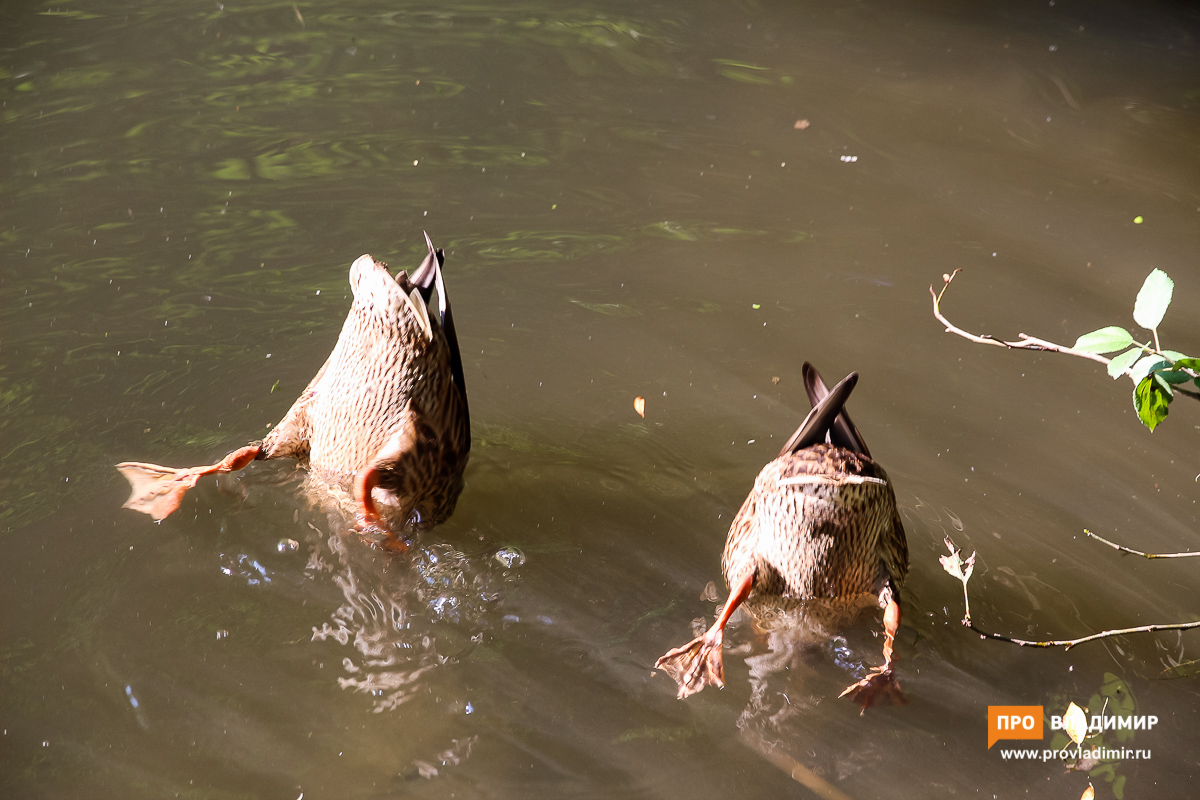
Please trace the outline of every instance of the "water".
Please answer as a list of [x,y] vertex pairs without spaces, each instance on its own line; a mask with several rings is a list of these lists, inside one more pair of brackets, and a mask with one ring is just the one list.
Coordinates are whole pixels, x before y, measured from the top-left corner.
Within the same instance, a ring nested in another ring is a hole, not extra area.
[[[1045,638],[1196,616],[1196,564],[1128,559],[1083,537],[1083,527],[1147,551],[1197,550],[1197,405],[1182,397],[1154,435],[1135,423],[1128,390],[1089,361],[982,347],[945,334],[931,316],[927,286],[962,266],[943,308],[959,326],[1012,339],[1020,331],[1065,343],[1103,324],[1129,325],[1133,296],[1152,266],[1176,279],[1176,299],[1160,330],[1165,346],[1198,354],[1197,16],[1172,5],[1029,3],[978,11],[929,4],[633,3],[409,6],[354,0],[333,6],[279,3],[7,3],[3,11],[3,454],[3,782],[10,797],[541,797],[814,796],[791,773],[797,763],[851,797],[1079,796],[1087,779],[1056,764],[1006,762],[986,745],[986,706],[1086,704],[1116,677],[1158,725],[1133,737],[1153,758],[1097,766],[1097,796],[1186,796],[1195,782],[1195,687],[1196,633],[1110,639],[1062,653],[981,641],[961,628],[961,588],[937,565],[946,534],[980,558],[970,590],[977,623],[1012,635]],[[348,307],[347,266],[362,252],[408,267],[423,255],[422,228],[444,249],[472,404],[474,447],[457,513],[402,558],[371,550],[300,498],[289,466],[266,464],[200,486],[162,526],[125,510],[116,461],[207,464],[275,423],[329,353]],[[714,608],[700,593],[715,578],[727,526],[760,469],[807,411],[799,373],[808,358],[833,379],[860,370],[853,416],[896,486],[913,554],[897,651],[907,706],[858,712],[835,694],[880,652],[869,621],[805,646],[757,637],[744,619],[730,629],[726,688],[677,702],[671,682],[649,666]]]

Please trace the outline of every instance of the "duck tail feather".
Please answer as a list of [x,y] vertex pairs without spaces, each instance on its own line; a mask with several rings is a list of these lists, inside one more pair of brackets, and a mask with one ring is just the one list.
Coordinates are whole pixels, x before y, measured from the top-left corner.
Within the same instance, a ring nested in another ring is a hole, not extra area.
[[843,411],[843,407],[858,381],[858,373],[850,373],[822,398],[817,403],[780,451],[780,456],[790,454],[819,443],[827,442],[834,421]]
[[[451,305],[445,285],[441,268],[444,263],[444,252],[439,248],[435,251],[437,266],[433,269],[436,290],[439,296],[439,307],[443,332],[445,336],[450,349],[451,371],[453,379],[464,399],[464,410],[466,396],[465,376]],[[468,416],[469,425],[469,411],[463,410]]]
[[[843,408],[831,425],[828,434],[829,443],[871,458],[871,453],[862,436],[850,418],[847,411]],[[815,407],[830,392],[819,373],[811,363],[805,362],[803,366],[803,382],[811,404]]]
[[441,250],[435,249],[427,232],[423,232],[429,252],[420,265],[410,276],[410,281],[421,289],[423,295],[427,300],[434,282],[437,270],[444,262],[444,255]]

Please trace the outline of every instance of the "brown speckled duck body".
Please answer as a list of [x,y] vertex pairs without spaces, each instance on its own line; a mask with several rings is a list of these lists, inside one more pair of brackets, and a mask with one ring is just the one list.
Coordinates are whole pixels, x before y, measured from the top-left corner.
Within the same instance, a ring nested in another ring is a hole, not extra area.
[[743,601],[756,616],[770,616],[775,610],[816,600],[843,602],[850,608],[865,595],[874,596],[885,611],[885,664],[844,692],[862,706],[901,700],[893,669],[892,644],[900,622],[898,591],[909,566],[907,543],[888,475],[875,461],[843,407],[858,379],[853,372],[830,392],[812,365],[804,364],[804,380],[813,409],[776,458],[763,468],[731,525],[722,559],[722,572],[732,592],[712,628],[688,644],[665,654],[656,664],[676,680],[682,698],[711,685],[724,686],[721,652],[724,624]]
[[117,465],[134,489],[125,506],[162,519],[179,507],[184,492],[202,476],[241,469],[256,459],[293,458],[309,468],[309,495],[327,495],[335,505],[350,505],[362,526],[379,526],[387,531],[402,527],[428,527],[446,519],[455,507],[470,449],[470,425],[464,377],[450,305],[442,277],[443,254],[425,236],[430,253],[410,277],[404,270],[393,277],[385,265],[364,254],[350,266],[350,280],[354,301],[332,353],[293,406],[263,441],[238,449],[216,465],[179,470],[133,462]]

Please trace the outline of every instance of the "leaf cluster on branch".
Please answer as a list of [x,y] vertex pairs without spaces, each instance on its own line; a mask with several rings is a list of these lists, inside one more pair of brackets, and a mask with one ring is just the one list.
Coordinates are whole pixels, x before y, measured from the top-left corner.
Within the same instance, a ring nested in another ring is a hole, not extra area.
[[[1126,374],[1134,382],[1133,403],[1140,420],[1152,431],[1166,418],[1169,405],[1177,392],[1200,399],[1200,394],[1181,386],[1190,382],[1200,389],[1200,359],[1161,347],[1158,330],[1172,299],[1174,283],[1165,272],[1156,268],[1148,275],[1135,301],[1133,316],[1136,323],[1152,335],[1145,343],[1139,343],[1126,328],[1110,325],[1080,336],[1071,348],[1021,333],[1018,341],[1004,341],[992,336],[972,334],[952,324],[941,312],[940,302],[951,282],[961,270],[957,269],[952,273],[943,274],[944,285],[939,293],[930,285],[934,316],[946,326],[946,330],[974,342],[1009,348],[1053,351],[1090,359],[1106,365],[1108,373],[1114,380]],[[1109,359],[1104,355],[1122,351]]]

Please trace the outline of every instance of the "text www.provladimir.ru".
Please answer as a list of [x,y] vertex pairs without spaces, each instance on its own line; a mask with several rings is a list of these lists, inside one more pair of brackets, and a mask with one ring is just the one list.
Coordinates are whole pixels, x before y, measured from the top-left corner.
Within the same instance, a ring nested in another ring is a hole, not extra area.
[[1099,761],[1124,760],[1150,760],[1152,751],[1148,749],[1116,748],[1097,747],[1092,749],[1082,748],[1057,750],[1053,749],[1001,749],[1002,760],[1038,760],[1045,762],[1052,760],[1074,761],[1088,759]]

